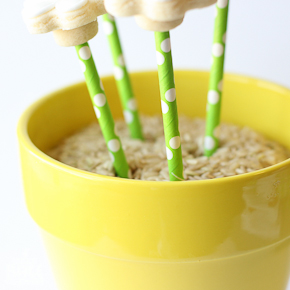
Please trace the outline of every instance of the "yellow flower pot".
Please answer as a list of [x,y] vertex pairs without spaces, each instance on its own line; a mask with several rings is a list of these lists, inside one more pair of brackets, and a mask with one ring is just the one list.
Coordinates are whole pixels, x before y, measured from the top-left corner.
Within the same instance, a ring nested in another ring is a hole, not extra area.
[[[32,105],[22,116],[18,129],[25,194],[28,210],[35,221],[40,227],[60,290],[285,290],[288,281],[290,261],[290,159],[262,170],[237,176],[203,181],[171,182],[138,181],[98,175],[73,168],[48,157],[44,152],[75,131],[95,120],[85,83],[79,83],[50,94]],[[223,121],[249,126],[290,148],[290,91],[274,84],[246,77],[226,74],[222,116]],[[208,72],[177,71],[175,75],[179,113],[194,117],[204,117],[208,84]],[[132,80],[140,111],[145,114],[161,114],[157,72],[144,72],[132,74]],[[114,117],[119,118],[122,114],[113,77],[105,77],[103,81]]]

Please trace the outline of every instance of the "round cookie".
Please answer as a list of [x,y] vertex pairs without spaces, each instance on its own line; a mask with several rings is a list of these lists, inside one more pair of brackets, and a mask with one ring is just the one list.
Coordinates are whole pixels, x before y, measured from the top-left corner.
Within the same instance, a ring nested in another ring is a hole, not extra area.
[[24,8],[22,12],[23,18],[31,34],[45,33],[53,31],[57,43],[62,46],[72,46],[79,45],[93,38],[98,32],[97,18],[98,16],[106,13],[104,6],[103,0],[26,0],[24,3]]
[[139,26],[140,26],[144,29],[154,31],[167,31],[176,27],[182,23],[184,16],[187,11],[192,9],[201,8],[214,4],[217,0],[104,0],[106,10],[111,14],[115,16],[136,16],[136,20]]

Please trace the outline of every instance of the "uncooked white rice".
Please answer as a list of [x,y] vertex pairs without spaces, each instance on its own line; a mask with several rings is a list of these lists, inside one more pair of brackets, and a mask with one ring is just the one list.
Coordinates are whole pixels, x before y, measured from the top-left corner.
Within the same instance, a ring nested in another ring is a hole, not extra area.
[[[245,173],[264,168],[275,164],[289,158],[290,155],[288,150],[276,142],[268,140],[258,133],[246,127],[240,127],[230,124],[221,124],[219,137],[220,141],[220,147],[212,157],[208,158],[203,156],[203,139],[205,124],[204,120],[200,119],[192,119],[181,116],[179,120],[184,168],[184,176],[185,180],[199,180],[226,177]],[[129,136],[128,130],[124,120],[116,121],[116,132],[121,138],[123,146],[132,174],[132,178],[137,179],[156,181],[164,181],[169,180],[162,121],[162,117],[156,117],[141,116],[144,134],[146,141],[132,140]],[[114,169],[98,124],[94,123],[64,140],[60,145],[49,152],[50,156],[68,165],[84,170],[104,175],[115,176]]]

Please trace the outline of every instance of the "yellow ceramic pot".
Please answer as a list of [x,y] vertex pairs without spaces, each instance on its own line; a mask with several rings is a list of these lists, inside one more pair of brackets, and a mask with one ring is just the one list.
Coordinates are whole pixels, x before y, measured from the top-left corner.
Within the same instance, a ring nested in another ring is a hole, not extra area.
[[[95,120],[85,83],[80,83],[50,94],[34,104],[23,114],[18,128],[24,184],[27,206],[32,217],[40,227],[60,290],[261,290],[285,290],[289,276],[290,254],[290,159],[269,168],[237,176],[205,181],[163,182],[137,181],[103,176],[82,171],[63,164],[47,156],[44,152],[75,131]],[[227,75],[225,79],[222,119],[228,122],[249,126],[290,148],[290,91],[270,83],[241,76]],[[204,117],[208,82],[208,72],[179,71],[175,74],[179,113],[194,117]],[[157,72],[133,73],[132,80],[141,113],[146,114],[161,114]],[[112,77],[106,77],[103,81],[114,117],[121,118],[121,106],[118,99],[115,83]]]

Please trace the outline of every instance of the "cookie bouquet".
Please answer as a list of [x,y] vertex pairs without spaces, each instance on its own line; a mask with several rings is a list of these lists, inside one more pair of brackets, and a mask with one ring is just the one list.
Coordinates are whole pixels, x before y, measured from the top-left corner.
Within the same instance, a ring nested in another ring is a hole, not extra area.
[[[18,130],[26,201],[30,214],[38,224],[47,247],[59,288],[66,290],[178,290],[258,290],[285,290],[289,276],[290,246],[289,214],[290,162],[289,158],[290,139],[288,129],[285,125],[289,122],[290,90],[259,80],[229,74],[225,82],[226,90],[223,95],[224,63],[229,0],[190,0],[70,0],[38,1],[25,1],[23,17],[31,33],[53,32],[56,42],[63,46],[75,46],[78,60],[86,82],[69,86],[42,99],[26,111],[20,121]],[[169,31],[182,23],[185,13],[191,9],[206,7],[215,3],[216,9],[211,72],[178,71],[174,71]],[[153,72],[128,74],[115,19],[115,17],[135,16],[137,24],[155,34],[158,76]],[[110,77],[100,79],[88,42],[98,33],[97,17],[102,15],[104,31],[108,38],[113,58],[115,81]],[[252,128],[266,135],[267,139],[249,128],[219,123],[223,104],[223,120]],[[206,111],[206,121],[199,119],[194,121],[192,117],[203,117]],[[161,106],[162,118],[153,115],[160,114]],[[123,115],[125,121],[118,120]]]
[[[57,44],[64,46],[75,46],[82,70],[84,74],[94,110],[100,126],[113,166],[107,173],[103,168],[97,172],[111,175],[112,169],[118,177],[140,179],[147,175],[142,165],[134,161],[134,154],[129,157],[129,165],[125,155],[120,137],[116,132],[116,127],[102,82],[98,74],[88,42],[92,38],[98,33],[98,26],[97,17],[103,15],[104,32],[108,37],[114,65],[114,73],[121,101],[124,118],[127,124],[131,138],[144,141],[143,145],[138,150],[145,146],[144,136],[136,101],[125,62],[114,16],[135,16],[137,22],[140,27],[155,32],[156,51],[164,132],[166,157],[168,164],[168,174],[164,174],[164,162],[158,158],[146,167],[159,168],[148,176],[154,180],[168,179],[172,181],[181,181],[185,179],[213,178],[238,174],[257,169],[270,165],[274,162],[251,160],[247,163],[257,163],[254,167],[243,161],[234,164],[226,164],[226,167],[235,168],[222,174],[219,169],[206,171],[207,167],[211,167],[212,162],[203,163],[205,159],[195,159],[194,163],[199,163],[194,167],[187,166],[193,162],[186,156],[191,155],[190,151],[182,154],[182,147],[179,129],[179,122],[176,98],[176,94],[170,36],[169,30],[174,28],[181,24],[186,12],[191,9],[200,8],[213,4],[213,0],[187,1],[178,0],[166,1],[115,0],[99,1],[86,0],[78,1],[69,0],[49,1],[33,1],[27,0],[24,5],[23,15],[28,28],[31,33],[44,33],[52,31]],[[213,46],[212,47],[212,62],[207,99],[207,113],[204,137],[202,143],[204,156],[211,157],[219,147],[220,118],[223,84],[224,62],[229,0],[217,0],[216,9]],[[90,171],[92,164],[99,164],[99,160],[88,160],[89,165],[80,168]],[[275,162],[282,160],[288,155],[281,156],[277,153],[275,157]],[[99,144],[96,149],[103,148],[104,144]],[[58,156],[54,154],[57,159],[67,163]],[[141,155],[140,159],[149,159],[145,156]],[[126,142],[125,147],[132,147]],[[95,154],[103,154],[102,150]],[[185,143],[185,148],[190,147]],[[184,155],[187,160],[182,160]],[[155,144],[156,148],[161,144]],[[133,149],[134,153],[138,148]],[[86,139],[84,135],[84,143]]]

